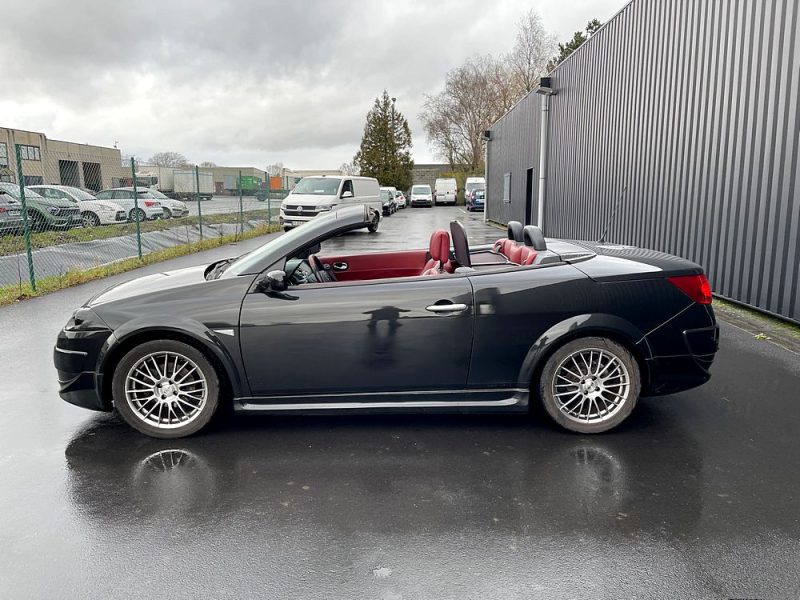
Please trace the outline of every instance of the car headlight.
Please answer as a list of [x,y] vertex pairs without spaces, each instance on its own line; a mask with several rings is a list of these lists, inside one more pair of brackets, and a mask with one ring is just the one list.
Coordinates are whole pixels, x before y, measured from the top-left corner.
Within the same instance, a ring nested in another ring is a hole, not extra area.
[[90,331],[95,330],[108,329],[104,322],[89,308],[84,307],[77,309],[64,327],[65,331]]

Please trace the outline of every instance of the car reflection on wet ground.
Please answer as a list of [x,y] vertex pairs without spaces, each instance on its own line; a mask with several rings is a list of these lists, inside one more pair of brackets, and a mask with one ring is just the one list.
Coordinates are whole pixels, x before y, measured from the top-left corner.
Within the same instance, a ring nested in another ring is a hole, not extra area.
[[[683,394],[642,400],[630,419],[614,432],[596,436],[569,435],[540,415],[456,415],[239,417],[227,415],[205,435],[179,440],[155,440],[136,434],[112,415],[90,413],[63,403],[57,396],[51,354],[55,334],[76,305],[112,282],[107,279],[0,310],[5,368],[0,387],[4,418],[0,422],[0,539],[6,552],[0,564],[0,598],[216,597],[368,598],[797,597],[800,584],[796,564],[800,549],[797,497],[800,492],[800,454],[797,450],[799,357],[723,322],[720,348],[709,384]],[[406,248],[455,215],[470,219],[472,231],[493,240],[501,233],[452,208],[402,210],[384,221],[378,234],[357,233],[338,241],[348,250]],[[241,252],[246,245],[183,258],[120,277],[197,264]],[[375,313],[375,353],[391,341],[392,314]]]

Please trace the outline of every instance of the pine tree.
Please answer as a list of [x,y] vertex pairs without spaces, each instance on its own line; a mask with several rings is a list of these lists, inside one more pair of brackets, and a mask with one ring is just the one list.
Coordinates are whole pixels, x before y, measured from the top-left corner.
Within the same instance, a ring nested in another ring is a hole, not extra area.
[[367,115],[366,122],[360,148],[353,160],[360,170],[361,175],[377,178],[381,186],[392,186],[405,191],[411,187],[413,163],[410,152],[412,144],[410,130],[406,118],[394,108],[394,102],[385,89],[382,96],[375,99],[374,105]]

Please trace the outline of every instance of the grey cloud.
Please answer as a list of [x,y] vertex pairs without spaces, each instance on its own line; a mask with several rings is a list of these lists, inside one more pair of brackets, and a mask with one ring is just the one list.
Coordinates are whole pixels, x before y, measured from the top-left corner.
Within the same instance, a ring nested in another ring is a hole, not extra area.
[[[201,2],[186,0],[122,2],[104,0],[30,0],[6,3],[0,23],[0,55],[13,58],[4,63],[0,124],[44,131],[52,137],[106,144],[119,140],[124,151],[146,156],[160,150],[177,150],[198,161],[208,159],[227,164],[235,159],[258,165],[277,159],[297,167],[334,166],[351,158],[359,142],[365,115],[375,97],[385,88],[398,98],[398,107],[410,120],[417,160],[431,160],[417,117],[424,95],[439,90],[446,72],[471,55],[506,52],[513,43],[515,21],[532,5],[524,0],[401,1],[347,0]],[[563,22],[562,39],[592,17],[607,19],[624,0],[577,0],[577,5],[555,9],[549,4],[539,7],[546,20]]]

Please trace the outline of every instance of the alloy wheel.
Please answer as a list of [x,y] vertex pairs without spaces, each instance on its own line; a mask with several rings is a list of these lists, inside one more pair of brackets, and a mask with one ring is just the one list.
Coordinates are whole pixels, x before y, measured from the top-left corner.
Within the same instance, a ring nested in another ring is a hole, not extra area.
[[162,429],[172,429],[184,426],[197,418],[201,413],[208,398],[208,386],[204,375],[196,363],[180,353],[169,351],[150,353],[137,361],[129,370],[125,379],[125,395],[127,403],[136,417],[147,424]]
[[630,375],[624,362],[618,357],[607,350],[596,348],[584,348],[567,355],[556,368],[552,383],[552,393],[559,411],[569,419],[581,423],[600,423],[608,420],[620,411],[629,398],[631,385]]

